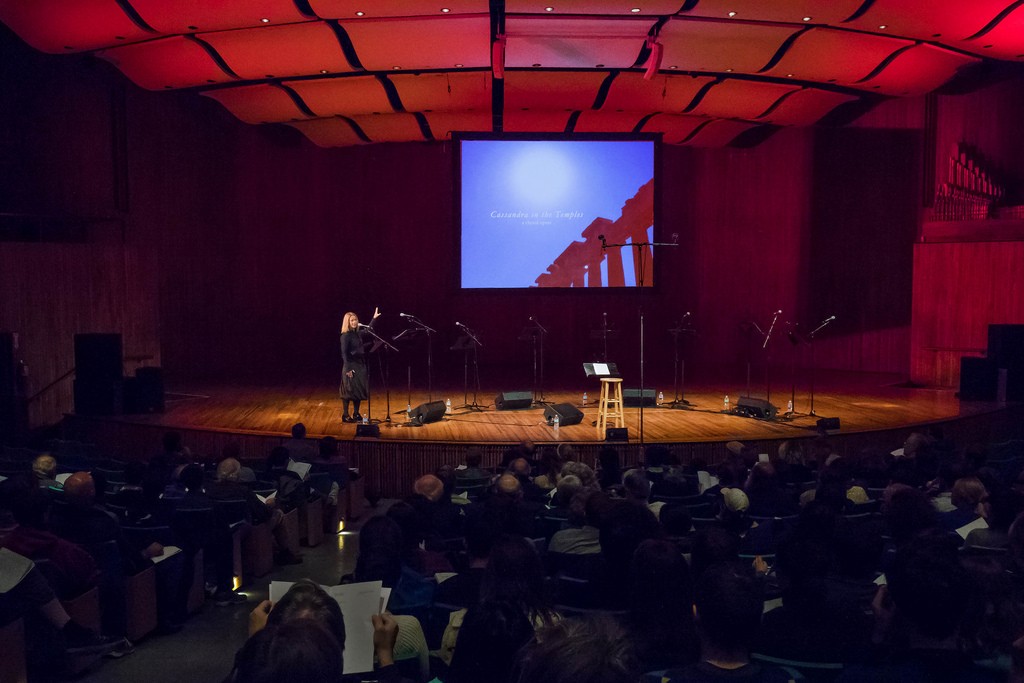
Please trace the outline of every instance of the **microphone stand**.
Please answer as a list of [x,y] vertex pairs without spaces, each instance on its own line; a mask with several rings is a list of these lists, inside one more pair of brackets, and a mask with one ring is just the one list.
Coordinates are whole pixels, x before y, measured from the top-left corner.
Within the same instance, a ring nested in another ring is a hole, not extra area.
[[740,325],[743,329],[746,339],[745,349],[746,351],[746,390],[745,397],[750,399],[751,393],[752,357],[753,353],[751,347],[751,328],[755,331],[759,337],[765,337],[765,333],[760,328],[755,321],[749,321],[748,324]]
[[775,313],[768,331],[765,335],[764,342],[761,349],[766,350],[766,364],[765,368],[766,388],[766,401],[770,406],[771,392],[771,352],[768,348],[771,337],[778,318],[782,311],[778,309]]
[[[534,393],[534,404],[543,405],[547,403],[544,396],[544,341],[547,331],[535,317],[531,316],[530,320],[534,323],[537,334],[533,336]],[[538,374],[538,339],[539,341],[539,377]]]
[[643,306],[644,274],[646,266],[647,250],[648,246],[653,254],[654,247],[667,246],[679,246],[677,241],[667,243],[651,242],[646,241],[616,244],[607,244],[604,235],[598,235],[602,245],[602,252],[608,248],[618,248],[630,246],[637,249],[637,266],[635,275],[639,289],[639,301],[638,306],[640,343],[639,354],[640,368],[639,433],[639,445],[642,453],[644,442],[644,400],[645,378],[645,326]]
[[432,334],[435,334],[437,331],[428,326],[415,316],[407,315],[405,317],[414,325],[415,329],[425,332],[427,336],[427,369],[428,391],[428,402],[432,402],[432,377],[433,373],[432,358]]
[[815,364],[814,339],[816,334],[837,318],[834,314],[820,323],[818,327],[813,330],[807,335],[808,341],[811,351],[810,393],[810,416],[817,416],[814,407],[814,395]]
[[480,385],[478,359],[478,348],[482,346],[482,343],[474,332],[466,326],[457,322],[456,324],[462,331],[469,343],[472,349],[475,380],[474,393],[474,399],[472,403],[468,402],[468,398],[469,356],[470,348],[463,348],[464,354],[464,404],[458,409],[467,409],[471,411],[483,411],[483,408],[479,405],[477,401]]
[[[386,394],[386,409],[385,413],[386,417],[383,421],[390,425],[391,421],[390,410],[390,391],[386,375],[382,358],[378,354],[378,365],[384,387]],[[370,335],[375,341],[374,347],[371,352],[382,348],[385,355],[388,350],[397,351],[397,348],[381,337],[368,325],[362,329]],[[369,423],[379,423],[382,421],[372,419],[372,392],[368,392],[367,409],[367,419]],[[367,375],[369,379],[369,372]]]
[[686,313],[675,327],[668,331],[673,336],[674,356],[673,380],[674,384],[673,393],[673,401],[668,405],[672,408],[689,409],[694,404],[685,399],[685,359],[680,358],[680,346],[683,334],[697,334],[692,327],[684,327],[690,314]]

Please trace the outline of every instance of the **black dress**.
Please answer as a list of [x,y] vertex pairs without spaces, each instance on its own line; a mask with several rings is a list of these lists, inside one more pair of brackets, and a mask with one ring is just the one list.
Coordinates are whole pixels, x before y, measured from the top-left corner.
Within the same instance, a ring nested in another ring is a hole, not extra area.
[[[365,360],[365,352],[363,342],[358,331],[342,333],[340,337],[341,354],[343,363],[340,391],[340,397],[344,400],[355,400],[360,401],[369,399],[368,372]],[[350,378],[349,374],[350,370],[353,374]]]

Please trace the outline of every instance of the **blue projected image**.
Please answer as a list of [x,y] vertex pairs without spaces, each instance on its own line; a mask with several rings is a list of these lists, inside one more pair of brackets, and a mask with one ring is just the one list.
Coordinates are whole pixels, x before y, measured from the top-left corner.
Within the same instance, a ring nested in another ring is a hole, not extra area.
[[[634,247],[601,249],[600,234],[608,245],[653,241],[653,213],[654,141],[528,140],[461,140],[461,284],[463,288],[491,288],[637,286]],[[643,286],[652,285],[650,256],[644,259]]]

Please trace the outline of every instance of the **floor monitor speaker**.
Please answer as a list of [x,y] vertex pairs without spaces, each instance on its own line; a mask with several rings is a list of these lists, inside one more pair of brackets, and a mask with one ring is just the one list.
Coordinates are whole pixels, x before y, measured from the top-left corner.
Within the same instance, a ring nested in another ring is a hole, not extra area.
[[605,441],[628,441],[628,428],[624,427],[619,428],[606,428]]
[[548,425],[552,425],[555,415],[558,415],[560,426],[565,426],[578,424],[582,422],[584,413],[570,403],[560,403],[546,406],[544,411],[545,419]]
[[95,381],[111,382],[122,378],[123,372],[123,359],[122,338],[120,334],[112,333],[91,333],[74,335],[75,369],[76,379],[90,382]]
[[840,430],[840,418],[833,418],[821,418],[817,420],[816,425],[817,429],[823,431]]
[[734,412],[739,415],[763,419],[774,419],[778,412],[778,408],[767,401],[767,400],[749,397],[740,397]]
[[409,414],[410,421],[418,425],[440,421],[446,413],[446,404],[442,401],[434,401],[417,405]]
[[509,391],[498,394],[495,398],[495,406],[497,410],[511,410],[528,408],[533,404],[532,393],[528,391]]
[[994,401],[997,397],[999,367],[994,359],[989,358],[975,357],[961,357],[960,368],[959,399],[969,401]]
[[360,424],[362,423],[356,425],[356,431],[355,436],[358,438],[362,437],[365,438],[380,438],[380,428],[378,424]]
[[641,390],[633,388],[623,388],[623,401],[625,406],[635,407],[639,407],[642,401],[644,406],[655,406],[655,389],[643,389],[641,398]]

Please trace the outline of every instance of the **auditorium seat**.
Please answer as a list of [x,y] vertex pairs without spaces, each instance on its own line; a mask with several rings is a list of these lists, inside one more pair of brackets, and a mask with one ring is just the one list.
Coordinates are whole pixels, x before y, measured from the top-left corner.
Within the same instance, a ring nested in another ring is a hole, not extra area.
[[323,528],[323,499],[317,498],[300,508],[300,529],[301,539],[308,547],[314,547],[320,544],[323,540],[324,535]]
[[156,629],[158,624],[156,586],[156,566],[151,566],[136,574],[125,577],[125,585],[127,616],[126,637],[133,642],[141,639]]
[[299,511],[294,509],[285,514],[281,523],[285,530],[283,535],[285,547],[284,550],[298,556],[300,549],[300,528]]
[[27,683],[26,657],[25,648],[25,634],[24,623],[22,619],[17,619],[0,628],[0,683]]
[[273,535],[269,521],[251,527],[243,539],[241,546],[243,576],[248,580],[264,576],[273,569],[274,544]]

